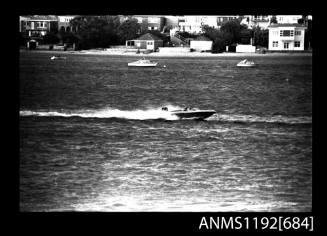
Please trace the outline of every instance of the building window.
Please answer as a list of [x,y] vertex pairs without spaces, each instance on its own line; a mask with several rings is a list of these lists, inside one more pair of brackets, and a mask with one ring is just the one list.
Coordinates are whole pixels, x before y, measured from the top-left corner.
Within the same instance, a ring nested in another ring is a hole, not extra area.
[[284,49],[288,49],[289,48],[289,44],[290,43],[286,42],[284,44]]
[[278,41],[273,41],[273,47],[278,47]]
[[274,36],[278,36],[278,31],[272,31],[272,32]]
[[301,31],[295,31],[295,35],[301,35]]
[[300,41],[295,41],[294,43],[294,47],[300,47]]
[[283,37],[295,36],[294,35],[294,31],[292,30],[281,30],[280,32],[280,36]]

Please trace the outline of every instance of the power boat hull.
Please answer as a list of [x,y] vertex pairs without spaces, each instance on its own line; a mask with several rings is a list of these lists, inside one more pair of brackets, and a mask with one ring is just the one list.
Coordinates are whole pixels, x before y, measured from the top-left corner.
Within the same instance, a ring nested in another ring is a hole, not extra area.
[[253,67],[256,65],[254,64],[237,64],[237,67]]
[[249,61],[246,59],[244,60],[243,60],[236,65],[239,67],[251,67],[255,66],[255,63],[253,61]]
[[156,67],[158,63],[151,63],[147,64],[135,63],[128,63],[128,66],[135,67]]
[[67,57],[59,56],[53,56],[49,59],[54,60],[65,60],[66,58]]
[[217,112],[213,110],[197,110],[193,111],[171,111],[172,114],[176,116],[180,119],[198,119],[202,120],[207,118],[213,115],[213,114]]

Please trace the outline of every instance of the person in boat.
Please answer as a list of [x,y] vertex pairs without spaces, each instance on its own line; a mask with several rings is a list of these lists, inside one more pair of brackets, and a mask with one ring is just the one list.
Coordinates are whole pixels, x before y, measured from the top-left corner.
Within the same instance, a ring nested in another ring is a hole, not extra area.
[[191,108],[189,107],[185,107],[184,110],[185,111],[191,110]]
[[168,111],[168,108],[166,107],[162,107],[163,112],[164,111]]

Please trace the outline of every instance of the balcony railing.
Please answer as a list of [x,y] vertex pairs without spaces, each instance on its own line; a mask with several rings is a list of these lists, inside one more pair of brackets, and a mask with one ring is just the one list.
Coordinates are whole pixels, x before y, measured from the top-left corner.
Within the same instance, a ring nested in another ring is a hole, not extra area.
[[295,38],[294,34],[293,36],[280,36],[280,39],[283,40],[294,40]]
[[33,26],[35,27],[30,26],[26,26],[25,29],[28,30],[46,30],[49,28],[46,26]]

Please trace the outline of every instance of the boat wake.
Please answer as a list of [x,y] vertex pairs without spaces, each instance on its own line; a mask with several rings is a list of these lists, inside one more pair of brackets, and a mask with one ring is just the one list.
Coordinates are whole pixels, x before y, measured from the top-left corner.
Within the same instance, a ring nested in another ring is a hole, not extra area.
[[[150,108],[143,110],[123,110],[108,108],[97,110],[77,110],[73,111],[69,110],[63,110],[57,111],[53,110],[49,111],[42,110],[38,111],[24,110],[20,111],[20,116],[24,117],[28,116],[41,117],[70,117],[93,118],[113,118],[133,120],[179,120],[179,118],[169,112],[162,110],[160,106],[156,108]],[[222,122],[245,123],[268,123],[291,124],[312,124],[312,117],[305,116],[289,117],[280,115],[270,116],[243,115],[231,114],[226,114],[216,113],[207,119],[207,121],[212,122]],[[178,110],[183,108],[176,106],[166,106],[170,110]]]
[[280,115],[270,116],[264,116],[248,115],[220,114],[215,114],[210,120],[216,120],[222,122],[246,123],[269,123],[290,124],[312,124],[312,117],[305,116],[289,117]]
[[[178,120],[178,117],[168,112],[164,111],[160,108],[151,108],[144,110],[123,110],[108,108],[103,109],[99,110],[87,110],[65,111],[66,110],[58,111],[32,111],[26,110],[20,111],[20,116],[29,116],[52,117],[71,117],[94,118],[115,118],[135,120],[153,120],[157,119],[172,120]],[[173,106],[169,106],[170,109],[180,109],[180,107]]]

